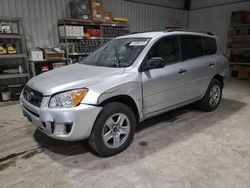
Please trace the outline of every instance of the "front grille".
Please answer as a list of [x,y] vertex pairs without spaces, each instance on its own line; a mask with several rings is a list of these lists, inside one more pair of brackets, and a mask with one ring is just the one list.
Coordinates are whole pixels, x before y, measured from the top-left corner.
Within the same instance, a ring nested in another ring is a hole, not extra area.
[[38,118],[39,118],[39,114],[36,113],[30,110],[25,106],[23,106],[27,111]]
[[43,97],[43,94],[35,90],[30,88],[31,87],[25,86],[23,94],[24,98],[32,104],[38,107],[40,107]]

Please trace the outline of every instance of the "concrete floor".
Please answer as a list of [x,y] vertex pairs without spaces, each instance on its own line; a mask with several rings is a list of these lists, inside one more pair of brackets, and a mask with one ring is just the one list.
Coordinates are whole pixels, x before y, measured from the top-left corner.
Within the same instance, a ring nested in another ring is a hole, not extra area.
[[224,187],[250,188],[250,83],[246,81],[230,80],[225,88],[222,102],[220,106],[215,112],[207,113],[188,107],[182,108],[148,120],[139,125],[134,141],[126,151],[116,156],[108,158],[99,158],[92,153],[86,142],[64,142],[53,140],[34,130],[32,126],[22,115],[18,105],[14,105],[0,108],[0,187],[82,187],[144,187],[175,187],[195,187],[199,188]]

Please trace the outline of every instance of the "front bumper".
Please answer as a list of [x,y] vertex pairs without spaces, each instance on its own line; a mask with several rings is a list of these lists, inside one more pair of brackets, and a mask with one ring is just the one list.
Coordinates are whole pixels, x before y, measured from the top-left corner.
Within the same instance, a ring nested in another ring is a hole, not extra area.
[[24,116],[28,118],[36,128],[43,132],[50,137],[61,140],[69,141],[73,141],[86,139],[90,136],[92,128],[98,115],[102,108],[100,107],[90,105],[82,104],[78,106],[73,108],[68,108],[54,109],[48,107],[49,97],[44,97],[40,108],[37,107],[28,102],[21,93],[20,100],[20,104],[23,111]]

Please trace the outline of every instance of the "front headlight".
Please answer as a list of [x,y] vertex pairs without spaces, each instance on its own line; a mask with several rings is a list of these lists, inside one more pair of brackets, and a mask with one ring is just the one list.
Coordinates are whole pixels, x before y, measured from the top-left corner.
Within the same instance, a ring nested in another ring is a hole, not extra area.
[[81,89],[73,90],[56,94],[50,98],[49,107],[54,108],[69,108],[74,107],[80,104],[80,103],[84,98],[86,95],[88,91],[88,89],[87,88]]

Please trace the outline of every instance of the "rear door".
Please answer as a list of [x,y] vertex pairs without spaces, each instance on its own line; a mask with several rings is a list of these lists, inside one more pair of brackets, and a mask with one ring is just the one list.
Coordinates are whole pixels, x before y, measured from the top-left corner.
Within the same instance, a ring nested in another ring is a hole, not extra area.
[[211,74],[215,69],[215,64],[214,59],[212,59],[208,54],[207,56],[207,51],[205,47],[202,42],[202,36],[190,35],[181,35],[180,38],[181,49],[182,59],[185,64],[187,68],[186,76],[187,82],[187,99],[190,100],[197,98],[201,96],[202,96],[208,85],[210,81]]
[[217,54],[217,45],[216,38],[212,37],[202,37],[202,42],[205,49],[206,55],[204,57],[208,63],[208,68],[207,70],[209,79],[208,81],[210,82],[212,78],[213,78],[216,73],[216,68]]
[[143,103],[144,115],[148,116],[152,115],[186,100],[185,69],[186,71],[185,65],[180,60],[180,48],[178,40],[175,36],[161,38],[159,41],[157,41],[152,47],[148,53],[143,63],[144,63],[149,59],[155,57],[160,57],[165,59],[165,67],[156,69],[152,69],[144,72],[142,72],[142,77],[143,99]]

